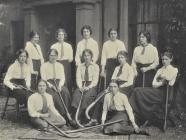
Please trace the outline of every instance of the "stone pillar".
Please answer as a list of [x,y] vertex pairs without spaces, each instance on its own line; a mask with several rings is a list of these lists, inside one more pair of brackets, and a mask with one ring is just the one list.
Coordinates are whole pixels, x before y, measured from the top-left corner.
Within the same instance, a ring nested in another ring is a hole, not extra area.
[[118,15],[120,15],[119,19],[121,20],[119,22],[120,26],[120,39],[124,41],[125,43],[125,45],[129,51],[128,44],[128,0],[120,0],[119,7],[120,5],[120,12],[119,10],[120,14]]
[[100,5],[101,0],[75,0],[73,1],[76,6],[76,43],[80,41],[82,39],[81,32],[82,31],[80,31],[83,25],[90,25],[92,27],[93,33],[92,35],[94,39],[98,41],[98,43],[101,39],[100,40],[101,35],[100,34],[101,22],[100,18],[101,14],[101,9],[99,3]]
[[27,8],[25,9],[24,10],[24,14],[25,12],[24,19],[24,42],[25,42],[29,39],[29,35],[30,31],[35,30],[33,31],[37,31],[38,30],[38,26],[36,12],[33,8]]

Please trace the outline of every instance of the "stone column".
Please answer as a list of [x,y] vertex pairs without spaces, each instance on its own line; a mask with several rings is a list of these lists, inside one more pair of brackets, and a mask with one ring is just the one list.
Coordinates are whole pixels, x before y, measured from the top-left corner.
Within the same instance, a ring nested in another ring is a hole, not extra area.
[[24,18],[24,42],[25,42],[30,38],[28,37],[30,32],[31,31],[33,30],[36,31],[38,30],[38,26],[36,12],[33,8],[28,8],[24,9],[24,15],[25,13]]
[[82,39],[81,32],[82,31],[80,31],[83,25],[90,25],[92,27],[93,33],[92,35],[94,39],[98,41],[99,43],[101,37],[100,33],[101,23],[100,16],[101,18],[101,11],[100,4],[101,0],[75,0],[73,1],[76,6],[76,43],[80,41]]
[[120,39],[124,41],[125,43],[125,45],[129,51],[128,44],[128,0],[120,0],[119,7],[120,5],[120,15],[119,13],[120,17],[119,17],[120,19],[119,23],[120,25]]

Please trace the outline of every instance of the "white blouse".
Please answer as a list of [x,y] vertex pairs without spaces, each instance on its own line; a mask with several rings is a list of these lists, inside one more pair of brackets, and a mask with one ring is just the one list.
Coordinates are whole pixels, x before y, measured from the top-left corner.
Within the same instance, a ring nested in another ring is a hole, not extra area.
[[28,53],[29,55],[28,61],[31,67],[31,72],[35,71],[33,69],[33,65],[32,60],[41,60],[41,64],[45,63],[44,62],[44,60],[40,45],[38,44],[36,44],[36,48],[29,40],[26,44],[25,49]]
[[145,51],[143,55],[142,52],[142,51],[144,47],[142,46],[137,46],[134,50],[132,61],[132,65],[136,70],[136,63],[147,64],[153,63],[150,65],[151,69],[155,69],[159,64],[159,58],[157,48],[152,45],[153,44],[149,44],[145,47]]
[[[33,94],[29,97],[27,102],[29,115],[32,117],[40,117],[42,108],[43,108],[43,101],[42,96],[41,94],[36,92],[36,93]],[[61,116],[62,117],[56,109],[54,105],[53,99],[51,95],[47,93],[44,93],[43,97],[44,96],[45,96],[47,101],[47,106],[49,110],[49,112],[50,112],[57,116]]]
[[[102,121],[105,121],[106,119],[107,112],[110,111],[110,108],[114,108],[118,111],[122,111],[126,110],[128,114],[129,118],[131,122],[134,122],[134,116],[132,108],[130,104],[129,103],[128,99],[126,95],[120,92],[119,92],[115,94],[113,98],[113,94],[111,93],[106,94],[104,100],[103,106]],[[111,105],[112,98],[114,101],[114,107],[112,107],[113,105],[112,103]]]
[[96,63],[98,59],[99,53],[99,48],[97,42],[92,38],[90,38],[87,40],[84,39],[80,41],[77,45],[75,59],[76,65],[79,65],[81,63],[81,59],[83,51],[87,48],[86,47],[91,50],[93,54],[93,62]]
[[175,82],[177,76],[178,70],[178,69],[174,67],[171,65],[170,65],[166,67],[164,66],[159,69],[158,70],[153,80],[153,84],[152,82],[153,87],[157,88],[158,87],[163,86],[163,80],[164,79],[162,79],[158,80],[158,77],[162,77],[166,78],[164,80],[167,80],[168,81],[170,86],[173,86]]
[[125,63],[122,69],[122,73],[117,77],[117,75],[120,69],[120,66],[118,66],[116,67],[112,76],[112,79],[118,79],[118,78],[123,81],[127,81],[122,85],[120,86],[123,87],[127,87],[133,85],[134,76],[133,69],[127,62],[126,65]]
[[74,61],[73,60],[73,52],[72,47],[69,43],[65,42],[63,42],[63,49],[64,53],[63,54],[63,58],[61,58],[62,46],[62,44],[58,42],[57,42],[51,46],[51,49],[56,49],[58,53],[58,60],[68,60],[70,62]]
[[[91,81],[91,85],[90,83],[89,87],[94,87],[98,84],[99,74],[99,66],[97,64],[93,63],[92,62],[88,68],[88,73],[89,81]],[[85,67],[85,63],[83,63],[79,65],[77,69],[76,76],[76,82],[78,87],[81,88],[82,88],[83,85],[82,84],[83,81],[86,81],[84,80],[86,65]]]
[[25,79],[26,85],[29,88],[31,84],[31,75],[30,66],[28,64],[24,64],[23,67],[23,72],[21,75],[21,67],[20,63],[16,60],[13,64],[10,65],[4,79],[4,84],[8,87],[13,90],[16,87],[13,85],[14,84],[9,81],[12,79],[23,79],[21,78]]
[[104,66],[106,65],[106,60],[110,58],[117,58],[117,56],[118,52],[123,50],[123,51],[127,52],[126,48],[124,44],[124,42],[121,42],[123,41],[117,39],[116,41],[112,41],[110,40],[106,41],[103,45],[101,60],[101,65]]
[[45,62],[41,67],[40,69],[41,77],[42,79],[48,81],[46,80],[53,79],[60,79],[59,87],[62,87],[64,85],[65,81],[65,79],[64,68],[62,64],[58,62],[56,62],[53,64],[49,62]]

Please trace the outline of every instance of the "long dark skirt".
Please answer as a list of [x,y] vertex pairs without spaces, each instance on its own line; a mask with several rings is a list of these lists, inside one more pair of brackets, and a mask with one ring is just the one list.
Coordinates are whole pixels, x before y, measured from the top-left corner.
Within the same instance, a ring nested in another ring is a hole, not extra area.
[[59,60],[61,61],[58,60],[59,63],[60,61],[61,65],[62,63],[64,67],[65,79],[65,84],[70,92],[72,91],[72,76],[71,67],[71,63],[67,60]]
[[[88,120],[86,119],[85,114],[85,109],[95,100],[97,92],[96,91],[96,87],[94,87],[90,89],[84,93],[83,94],[82,100],[79,112],[79,117],[82,123],[87,123]],[[80,102],[81,96],[82,94],[79,89],[76,89],[73,95],[72,106],[73,110],[74,108],[73,117],[75,117],[75,113],[77,110],[78,106]]]
[[32,89],[36,90],[37,88],[38,81],[40,78],[40,74],[41,60],[36,60],[32,59],[33,66],[33,70],[38,72],[38,75],[34,74],[31,74],[31,89]]
[[[17,100],[19,104],[25,104],[26,106],[28,98],[31,93],[30,93],[27,91],[23,89],[13,89],[13,92],[11,89],[10,92],[11,96],[15,98],[17,99],[15,100]],[[26,83],[24,79],[11,79],[11,82],[15,84],[20,85],[24,87],[26,87]]]
[[105,68],[106,70],[106,88],[108,86],[110,82],[114,71],[116,66],[120,65],[119,64],[116,58],[111,58],[107,59]]
[[[61,92],[59,93],[54,90],[50,88],[47,88],[47,94],[48,92],[51,96],[52,95],[54,102],[54,104],[56,108],[62,116],[66,117],[66,112],[63,104],[59,95],[60,93],[61,95],[63,100],[69,112],[71,112],[71,99],[70,94],[68,90],[65,86],[63,86]],[[53,85],[55,85],[54,82],[55,81],[51,79],[47,81],[49,82]],[[58,86],[59,81],[60,80],[56,80]]]
[[140,88],[135,88],[131,96],[130,100],[129,100],[134,112],[135,112],[136,116],[139,120],[143,122],[147,120],[152,121],[157,120],[161,120],[164,115],[165,114],[162,114],[164,110],[163,108],[165,107],[166,88],[166,87],[155,88],[145,87],[147,88],[142,88],[138,87]]
[[134,133],[134,129],[132,125],[130,125],[129,119],[127,114],[126,111],[109,111],[107,115],[106,123],[111,122],[122,119],[124,119],[124,121],[110,125],[106,126],[103,131],[104,131],[104,134],[110,134],[114,133],[123,134],[130,134]]
[[142,73],[140,69],[143,67],[147,67],[152,64],[143,64],[137,63],[137,70],[138,74],[135,80],[135,82],[134,86],[137,87],[143,87],[143,74],[144,76],[144,87],[152,87],[152,82],[156,72],[155,70],[150,70],[146,72],[145,73],[145,74]]
[[[87,109],[85,108],[89,105],[95,100],[97,92],[96,91],[96,87],[92,87],[94,88],[91,88],[87,91],[84,93],[83,92],[83,96],[81,104],[81,108],[82,110]],[[72,106],[72,107],[77,108],[78,108],[78,107],[80,100],[82,94],[79,89],[76,89],[73,95]]]
[[[102,114],[101,113],[103,109],[103,105],[104,99],[105,96],[102,96],[102,97],[95,105],[92,109],[92,117],[91,115],[92,119],[95,119],[100,122],[101,120],[101,116]],[[130,97],[133,89],[133,86],[131,86],[127,87],[119,88],[120,92],[125,94],[128,98]],[[104,91],[101,92],[97,95],[96,99],[99,98],[103,93],[104,95]]]

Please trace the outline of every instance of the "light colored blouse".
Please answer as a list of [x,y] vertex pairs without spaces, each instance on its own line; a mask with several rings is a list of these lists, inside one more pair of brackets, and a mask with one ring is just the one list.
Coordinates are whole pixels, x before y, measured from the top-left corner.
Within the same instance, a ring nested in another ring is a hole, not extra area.
[[44,62],[44,60],[40,45],[38,44],[34,44],[37,46],[35,47],[32,42],[28,41],[26,44],[25,49],[27,51],[29,55],[28,61],[31,67],[31,72],[35,71],[33,69],[33,65],[32,60],[40,60],[42,65]]
[[[91,81],[91,84],[89,85],[90,89],[91,87],[95,87],[98,83],[99,73],[99,66],[97,64],[93,63],[91,63],[88,68],[88,73],[89,81]],[[86,81],[84,80],[86,65],[85,67],[85,63],[83,63],[79,65],[77,69],[76,76],[76,81],[78,88],[82,88],[83,85],[82,84],[83,81]]]
[[159,69],[158,70],[154,78],[152,83],[153,87],[157,88],[161,86],[163,86],[163,80],[163,79],[158,80],[158,77],[162,77],[166,78],[164,80],[167,80],[170,86],[173,86],[175,82],[177,75],[178,71],[179,70],[171,65],[169,65],[166,67],[164,66]]
[[69,43],[65,42],[63,42],[63,49],[64,53],[63,54],[63,58],[61,58],[62,53],[61,55],[62,49],[62,44],[58,42],[57,42],[51,46],[51,49],[56,49],[58,53],[58,60],[68,60],[70,62],[74,61],[73,60],[73,52],[72,47]]
[[[114,98],[112,93],[110,93],[106,94],[104,100],[103,106],[102,121],[105,121],[106,119],[107,112],[111,110],[111,108],[115,108],[116,111],[122,111],[126,110],[128,114],[129,118],[131,122],[134,122],[134,116],[132,108],[130,104],[129,103],[128,99],[126,95],[120,92],[117,92],[114,96]],[[110,102],[113,100],[114,100],[114,105]]]
[[31,75],[30,66],[28,64],[24,64],[22,68],[22,69],[21,71],[21,66],[19,62],[17,60],[12,64],[10,65],[4,79],[4,84],[8,87],[13,90],[16,87],[13,85],[14,84],[9,81],[12,79],[25,79],[26,85],[29,88],[31,84]]
[[127,52],[126,48],[124,44],[124,42],[121,42],[123,41],[117,39],[116,41],[112,41],[110,40],[106,41],[103,45],[101,60],[101,65],[103,66],[107,65],[106,64],[107,59],[112,58],[117,58],[117,56],[118,52],[123,50],[123,51]]
[[[42,96],[41,94],[36,92],[36,93],[33,94],[29,97],[27,102],[29,115],[32,117],[40,117],[43,106],[43,101]],[[56,109],[54,105],[53,99],[51,95],[47,93],[44,93],[43,97],[44,96],[45,96],[47,101],[47,107],[49,110],[48,114],[50,112],[52,112],[54,115],[59,116],[62,118],[62,117]]]
[[98,59],[99,53],[99,48],[97,42],[92,38],[90,38],[87,40],[84,39],[80,41],[77,45],[75,59],[76,65],[79,65],[81,63],[81,59],[82,55],[83,52],[86,48],[91,50],[93,54],[93,62],[96,63]]
[[117,75],[120,69],[120,66],[118,66],[116,67],[112,76],[112,79],[116,79],[117,81],[118,78],[123,81],[127,81],[122,85],[120,86],[123,87],[127,87],[133,85],[134,76],[133,69],[128,63],[127,63],[123,65],[122,69],[122,73],[117,77]]
[[59,86],[60,87],[62,87],[64,85],[65,81],[65,79],[64,68],[62,64],[58,62],[53,63],[53,64],[49,62],[45,62],[41,67],[40,69],[41,77],[42,79],[48,81],[46,80],[53,79],[60,79]]
[[132,61],[132,65],[135,70],[136,70],[136,63],[145,64],[152,64],[150,65],[151,69],[155,69],[159,64],[159,58],[157,48],[152,45],[153,44],[147,44],[149,45],[145,46],[145,50],[143,54],[142,52],[144,47],[142,46],[137,46],[134,50]]

